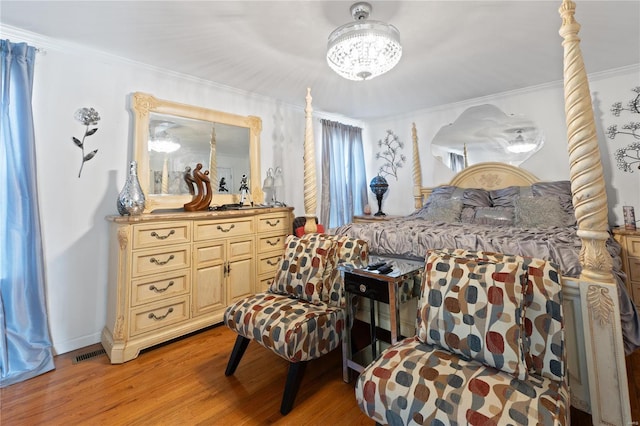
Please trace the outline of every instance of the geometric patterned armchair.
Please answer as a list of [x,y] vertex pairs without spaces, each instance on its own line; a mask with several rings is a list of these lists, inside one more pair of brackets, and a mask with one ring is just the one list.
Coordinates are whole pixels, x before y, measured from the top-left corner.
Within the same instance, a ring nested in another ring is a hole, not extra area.
[[308,361],[319,358],[341,345],[346,316],[344,286],[337,264],[344,263],[360,266],[368,264],[368,244],[364,241],[344,236],[333,236],[322,234],[306,234],[299,238],[292,235],[287,238],[284,253],[279,263],[275,277],[267,292],[253,295],[237,302],[226,309],[224,316],[224,323],[238,335],[224,374],[228,376],[234,373],[250,341],[254,341],[290,362],[280,410],[283,415],[288,414],[291,410]]
[[417,315],[417,334],[388,348],[361,373],[356,384],[356,400],[362,411],[379,424],[476,425],[569,425],[569,389],[566,372],[566,351],[562,305],[561,276],[557,266],[541,259],[456,249],[452,250],[432,250],[427,253]]

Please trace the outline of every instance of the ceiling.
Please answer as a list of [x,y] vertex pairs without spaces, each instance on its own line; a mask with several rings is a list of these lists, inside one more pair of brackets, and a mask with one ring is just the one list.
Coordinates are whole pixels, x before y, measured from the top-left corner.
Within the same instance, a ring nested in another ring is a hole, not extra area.
[[[303,105],[307,86],[312,88],[314,110],[339,114],[358,119],[394,116],[418,110],[478,97],[562,80],[562,41],[558,33],[561,22],[558,12],[560,0],[512,1],[371,1],[373,9],[370,19],[391,23],[399,29],[403,46],[403,56],[397,67],[386,74],[369,81],[355,82],[342,79],[327,66],[325,56],[327,37],[333,29],[352,20],[348,9],[353,2],[336,1],[19,1],[1,0],[0,5],[0,23],[60,40],[69,45],[78,44],[115,55],[277,99],[288,104]],[[640,63],[640,0],[612,1],[577,0],[576,18],[581,25],[582,48],[588,73],[592,73]]]

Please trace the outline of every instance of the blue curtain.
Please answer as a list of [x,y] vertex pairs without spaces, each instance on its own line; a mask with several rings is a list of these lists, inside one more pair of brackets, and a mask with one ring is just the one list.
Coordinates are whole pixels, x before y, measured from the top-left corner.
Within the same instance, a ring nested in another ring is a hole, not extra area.
[[37,196],[35,146],[32,110],[32,95],[35,48],[22,43],[11,43],[7,40],[0,40],[1,45],[0,118],[0,374],[0,388],[31,378],[54,368],[52,346],[49,334],[44,294],[44,266]]
[[321,208],[321,222],[327,227],[331,228],[351,222],[354,214],[362,214],[364,207],[367,203],[367,191],[366,176],[361,128],[322,119],[322,185]]

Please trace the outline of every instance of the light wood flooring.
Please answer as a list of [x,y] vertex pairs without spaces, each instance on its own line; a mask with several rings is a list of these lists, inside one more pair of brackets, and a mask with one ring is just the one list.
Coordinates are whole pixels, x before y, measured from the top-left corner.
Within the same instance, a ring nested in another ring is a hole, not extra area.
[[[0,425],[213,425],[374,425],[356,406],[354,395],[354,381],[348,384],[342,381],[340,349],[309,364],[292,412],[284,418],[279,412],[287,365],[285,361],[255,343],[251,343],[234,376],[225,378],[224,371],[236,335],[224,326],[217,326],[179,340],[145,351],[136,359],[120,365],[111,365],[105,355],[72,364],[75,356],[102,348],[96,345],[55,357],[56,370],[0,390]],[[640,353],[628,358],[629,379],[633,418],[640,419]],[[584,425],[590,423],[586,416],[573,412],[572,425]]]

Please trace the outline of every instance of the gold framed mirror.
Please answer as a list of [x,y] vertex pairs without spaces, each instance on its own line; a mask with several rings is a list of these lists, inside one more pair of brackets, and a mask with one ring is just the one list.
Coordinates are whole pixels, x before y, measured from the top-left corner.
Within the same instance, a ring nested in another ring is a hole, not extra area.
[[261,118],[254,116],[242,116],[156,98],[148,94],[137,92],[131,96],[131,108],[134,114],[134,156],[138,164],[138,177],[146,199],[145,212],[164,209],[180,209],[192,199],[189,187],[184,178],[185,174],[194,169],[197,163],[203,163],[203,170],[208,170],[213,195],[211,205],[237,203],[240,199],[240,187],[245,176],[249,187],[251,199],[254,204],[262,203],[264,197],[261,186],[260,157],[260,146]]

